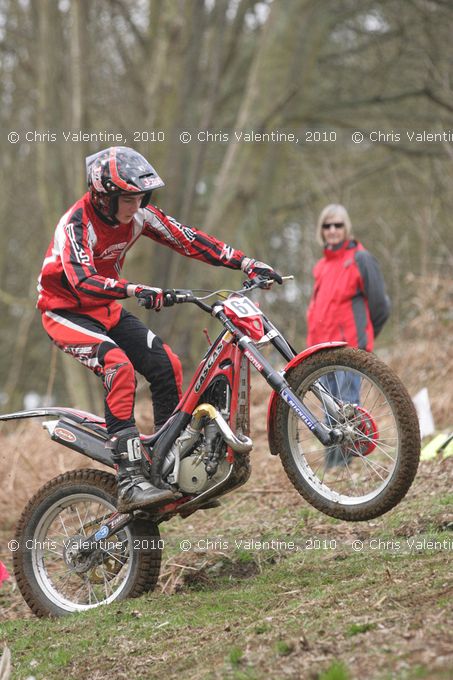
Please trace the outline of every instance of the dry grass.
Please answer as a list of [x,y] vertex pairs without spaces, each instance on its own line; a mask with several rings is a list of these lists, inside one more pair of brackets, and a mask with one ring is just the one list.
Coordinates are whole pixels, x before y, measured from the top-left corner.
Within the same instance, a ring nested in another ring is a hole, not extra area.
[[[255,446],[252,456],[252,475],[247,485],[236,491],[222,503],[222,507],[214,511],[199,512],[184,521],[176,519],[163,527],[164,536],[181,536],[183,531],[196,535],[213,536],[229,527],[232,520],[236,529],[249,535],[254,532],[258,535],[279,518],[280,524],[286,520],[290,528],[294,520],[293,508],[301,506],[301,499],[286,477],[279,460],[269,455],[267,445],[266,420],[269,389],[258,375],[254,377],[252,388],[252,436]],[[439,428],[453,428],[451,405],[453,401],[453,355],[448,344],[453,328],[453,281],[430,280],[429,284],[425,281],[411,281],[414,288],[414,318],[407,328],[400,344],[381,352],[401,377],[412,395],[424,386],[428,387],[435,421]],[[53,443],[38,420],[28,420],[18,424],[3,424],[0,429],[0,557],[11,571],[11,554],[7,552],[6,543],[12,535],[15,522],[28,499],[49,479],[71,469],[93,466],[88,458]],[[212,550],[205,554],[164,555],[159,588],[166,594],[172,594],[192,583],[204,583],[220,573],[246,578],[261,568],[259,562],[244,566],[242,575],[228,556]],[[436,464],[435,474],[432,465],[422,466],[410,493],[418,498],[433,497],[449,488],[453,464],[452,460]],[[1,612],[5,618],[25,618],[31,615],[11,582],[4,586],[2,593],[8,604]],[[422,510],[409,513],[397,530],[403,535],[414,535],[425,530],[427,521]],[[318,513],[307,511],[305,529],[312,535],[330,535],[332,528],[331,522]],[[149,401],[142,398],[137,405],[138,421],[142,431],[152,431]],[[335,527],[335,535],[346,539],[357,531],[357,526],[339,523]],[[362,532],[372,532],[374,528],[362,525]],[[441,520],[448,524],[447,507],[445,517]]]
[[413,302],[412,319],[405,328],[400,341],[392,347],[389,353],[385,352],[385,359],[399,375],[412,396],[423,387],[428,388],[434,420],[438,429],[453,428],[452,404],[453,400],[453,352],[451,348],[453,333],[453,279],[432,277],[408,277],[407,284],[413,294]]

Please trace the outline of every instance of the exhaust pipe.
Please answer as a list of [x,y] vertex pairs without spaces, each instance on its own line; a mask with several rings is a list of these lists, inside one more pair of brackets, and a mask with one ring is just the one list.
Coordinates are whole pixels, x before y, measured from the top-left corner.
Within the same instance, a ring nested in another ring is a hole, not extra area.
[[200,431],[202,418],[206,416],[217,425],[219,431],[225,441],[235,452],[242,453],[248,453],[253,447],[253,443],[251,439],[243,435],[239,436],[235,435],[226,421],[221,414],[217,411],[213,405],[209,404],[200,404],[194,411],[190,425],[195,431]]
[[239,437],[235,435],[221,414],[217,411],[213,405],[205,403],[200,405],[194,410],[191,421],[178,437],[167,454],[163,463],[161,475],[164,479],[173,464],[174,468],[173,471],[167,481],[173,484],[178,480],[180,462],[199,439],[202,427],[202,422],[204,417],[209,418],[210,422],[215,424],[224,440],[235,452],[242,453],[247,453],[253,448],[253,443],[251,439],[242,435]]

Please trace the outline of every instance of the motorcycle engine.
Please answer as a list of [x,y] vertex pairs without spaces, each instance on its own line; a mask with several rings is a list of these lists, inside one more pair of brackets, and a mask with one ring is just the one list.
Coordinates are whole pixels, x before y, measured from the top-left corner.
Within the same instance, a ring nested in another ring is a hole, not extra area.
[[[178,477],[178,485],[180,490],[188,494],[200,494],[222,481],[228,474],[230,466],[226,459],[226,445],[221,438],[215,425],[207,424],[204,429],[202,439],[193,452],[181,458]],[[214,380],[202,396],[201,401],[211,403],[228,421],[231,396],[231,389],[228,382],[223,375]]]
[[208,477],[205,464],[199,454],[195,453],[186,457],[180,461],[179,477],[178,482],[179,487],[184,493],[193,494],[198,494],[210,488],[221,481],[227,476],[230,466],[225,458],[219,462],[217,469],[214,475]]

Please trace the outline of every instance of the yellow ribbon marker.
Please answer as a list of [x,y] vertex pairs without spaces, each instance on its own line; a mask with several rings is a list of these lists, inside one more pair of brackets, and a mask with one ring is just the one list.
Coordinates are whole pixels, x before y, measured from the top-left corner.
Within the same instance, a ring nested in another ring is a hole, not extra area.
[[439,450],[444,442],[448,439],[449,435],[447,434],[439,434],[426,444],[421,451],[420,459],[423,461],[431,460],[435,458],[439,453],[444,458],[448,457],[453,456],[453,440],[449,443],[443,451],[439,452]]

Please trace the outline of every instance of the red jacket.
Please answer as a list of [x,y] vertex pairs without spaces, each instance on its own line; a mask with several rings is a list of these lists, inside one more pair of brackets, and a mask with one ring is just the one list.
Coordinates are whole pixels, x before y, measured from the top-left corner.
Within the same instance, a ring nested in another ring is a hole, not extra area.
[[45,257],[38,284],[39,297],[37,306],[42,311],[61,309],[69,309],[102,319],[106,315],[111,317],[120,313],[121,307],[115,300],[127,297],[126,289],[130,282],[120,277],[126,253],[140,236],[144,235],[185,255],[217,266],[221,265],[239,270],[244,253],[201,231],[181,224],[151,204],[138,211],[131,222],[113,227],[104,222],[94,210],[87,192],[59,221]]
[[380,331],[389,315],[390,307],[389,300],[385,292],[385,285],[376,259],[358,242],[352,240],[343,242],[337,249],[324,248],[324,256],[315,266],[313,272],[315,281],[313,295],[309,305],[307,314],[308,330],[307,344],[311,345],[334,340],[346,341],[349,345],[372,351],[374,338]]

